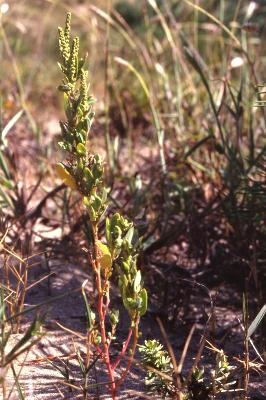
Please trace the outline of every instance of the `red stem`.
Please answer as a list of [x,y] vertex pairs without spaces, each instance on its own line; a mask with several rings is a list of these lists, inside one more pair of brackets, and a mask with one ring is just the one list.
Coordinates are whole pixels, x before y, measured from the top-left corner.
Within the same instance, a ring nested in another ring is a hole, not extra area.
[[134,357],[136,350],[138,338],[138,333],[139,317],[138,317],[135,322],[135,328],[133,332],[134,333],[133,340],[131,356],[129,357],[127,365],[120,379],[117,381],[116,386],[116,391],[120,385],[124,382],[128,372],[131,367]]
[[103,344],[103,359],[106,365],[111,382],[110,386],[111,388],[112,395],[112,399],[115,400],[116,396],[116,385],[114,379],[114,372],[111,366],[109,351],[109,347],[107,343],[106,337],[105,322],[105,317],[106,311],[102,308],[104,308],[103,299],[103,294],[101,280],[100,268],[97,264],[97,261],[96,263],[96,267],[97,271],[96,278],[96,282],[98,294],[98,311],[100,327],[102,346]]
[[127,337],[126,341],[125,341],[121,351],[117,357],[117,358],[113,364],[112,365],[112,369],[115,370],[117,368],[125,354],[127,350],[128,346],[129,345],[133,330],[132,331],[132,327],[131,327]]
[[[101,337],[101,341],[103,348],[102,354],[102,358],[106,365],[111,382],[110,385],[112,395],[112,399],[115,400],[116,398],[116,384],[114,378],[114,372],[111,366],[111,364],[109,352],[109,348],[106,337],[105,318],[107,310],[106,306],[110,305],[109,304],[109,286],[102,285],[101,270],[101,266],[98,261],[98,250],[96,244],[98,237],[97,226],[93,224],[94,248],[94,258],[93,262],[94,266],[94,270],[96,274],[96,283],[98,295],[98,302],[97,306],[99,319],[100,331]],[[107,303],[105,306],[103,301],[104,295],[104,290],[107,294]]]
[[[98,260],[98,249],[96,245],[96,242],[98,238],[97,226],[93,225],[94,243],[94,253],[93,268],[96,274],[96,283],[98,295],[98,303],[97,305],[101,338],[101,343],[103,347],[102,358],[106,365],[111,382],[110,387],[112,396],[112,400],[116,400],[116,393],[118,388],[124,381],[133,361],[137,345],[138,333],[139,317],[136,318],[134,322],[134,330],[131,326],[126,340],[123,345],[121,351],[112,365],[111,363],[109,350],[112,339],[108,343],[106,336],[105,318],[110,304],[109,289],[109,283],[106,277],[102,278],[101,273],[101,266]],[[131,339],[133,333],[133,338],[132,351],[126,367],[121,377],[118,381],[115,381],[115,370],[119,365],[127,350]],[[104,305],[104,295],[106,300]],[[99,345],[97,349],[99,352]]]

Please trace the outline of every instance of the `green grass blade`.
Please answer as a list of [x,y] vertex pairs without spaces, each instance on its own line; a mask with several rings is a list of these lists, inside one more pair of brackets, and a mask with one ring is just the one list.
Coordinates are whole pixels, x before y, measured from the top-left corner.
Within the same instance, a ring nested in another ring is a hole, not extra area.
[[263,319],[266,313],[266,303],[261,309],[254,320],[253,321],[248,329],[247,337],[250,338],[255,331],[256,330]]
[[19,380],[12,362],[11,367],[12,371],[15,381],[15,383],[17,390],[19,398],[19,400],[25,400],[25,397],[22,391],[21,386],[19,382]]

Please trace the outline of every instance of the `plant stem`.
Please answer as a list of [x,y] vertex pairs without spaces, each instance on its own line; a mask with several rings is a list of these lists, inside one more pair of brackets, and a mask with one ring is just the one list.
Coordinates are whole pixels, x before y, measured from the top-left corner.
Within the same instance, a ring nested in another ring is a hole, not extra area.
[[126,341],[125,341],[121,351],[118,356],[115,362],[113,363],[112,368],[114,371],[117,368],[125,354],[131,339],[132,333],[133,332],[132,327],[131,327],[127,337]]
[[[106,365],[111,382],[110,387],[111,387],[112,399],[115,400],[116,396],[116,384],[114,378],[114,371],[112,368],[110,359],[109,348],[106,337],[105,320],[107,308],[105,307],[109,305],[109,285],[102,285],[101,271],[101,267],[98,261],[98,250],[96,245],[98,238],[98,234],[97,225],[94,223],[92,223],[93,238],[94,246],[94,260],[96,276],[96,284],[98,295],[98,303],[97,305],[99,320],[101,339],[103,348],[102,357]],[[103,296],[104,298],[104,293],[103,286],[106,292],[107,302],[104,306]]]
[[139,315],[134,322],[133,338],[133,342],[131,350],[131,354],[128,360],[127,366],[126,367],[121,377],[118,382],[117,381],[116,388],[118,388],[124,382],[128,372],[130,370],[134,357],[136,350],[138,338],[139,330],[138,331],[139,323]]

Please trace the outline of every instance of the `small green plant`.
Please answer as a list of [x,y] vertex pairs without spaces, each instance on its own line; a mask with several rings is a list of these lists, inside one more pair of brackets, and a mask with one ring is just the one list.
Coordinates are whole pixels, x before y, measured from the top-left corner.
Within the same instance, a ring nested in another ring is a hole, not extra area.
[[227,356],[225,355],[223,351],[219,351],[216,356],[216,361],[215,368],[211,372],[211,378],[206,376],[204,368],[197,368],[193,371],[191,379],[188,383],[187,388],[187,393],[185,397],[186,400],[215,399],[217,394],[221,393],[225,393],[231,390],[231,387],[237,382],[229,380],[232,378],[231,373],[234,367],[230,366]]
[[174,386],[171,380],[166,379],[166,375],[171,376],[173,370],[173,366],[170,358],[167,351],[164,349],[162,344],[157,340],[145,340],[144,345],[138,346],[140,352],[142,356],[142,363],[148,368],[150,367],[154,369],[148,371],[146,376],[145,383],[149,387],[151,391],[155,391],[159,393],[164,397],[169,394],[174,394],[175,390]]
[[234,367],[230,366],[227,357],[223,351],[216,350],[217,351],[215,367],[211,372],[211,376],[207,377],[203,368],[195,367],[190,377],[190,373],[187,379],[182,378],[182,388],[175,383],[175,371],[170,356],[158,340],[146,340],[142,346],[138,346],[141,353],[143,366],[148,371],[145,382],[152,392],[157,392],[164,398],[168,397],[186,400],[202,400],[215,399],[217,394],[229,391],[236,382],[231,380],[231,372]]
[[[61,58],[59,65],[64,77],[59,89],[64,95],[66,121],[61,122],[62,139],[58,144],[66,153],[65,161],[57,165],[57,172],[64,182],[72,189],[78,191],[83,198],[88,214],[92,235],[92,242],[89,251],[89,261],[94,273],[97,292],[95,305],[90,305],[83,292],[88,316],[88,349],[93,345],[105,364],[110,378],[110,387],[112,398],[115,399],[119,387],[124,381],[132,363],[138,340],[140,317],[145,314],[147,307],[147,293],[143,285],[141,273],[137,268],[137,251],[139,243],[133,224],[117,212],[109,218],[105,217],[108,204],[108,191],[104,183],[104,163],[100,155],[91,153],[88,137],[94,114],[92,107],[94,100],[88,93],[88,72],[84,70],[85,58],[79,58],[79,38],[75,37],[72,41],[70,36],[71,14],[67,13],[65,29],[59,27],[59,46]],[[110,279],[113,274],[116,275],[124,307],[128,312],[131,321],[127,338],[124,343],[120,352],[116,358],[111,360],[111,347],[112,341],[115,336],[119,320],[118,312],[110,309]],[[121,361],[125,357],[132,341],[132,345],[125,368],[118,379],[116,375],[116,371]],[[105,219],[105,239],[99,237],[99,224]],[[85,368],[89,368],[89,357],[88,355]],[[111,328],[107,329],[107,322],[110,322]]]

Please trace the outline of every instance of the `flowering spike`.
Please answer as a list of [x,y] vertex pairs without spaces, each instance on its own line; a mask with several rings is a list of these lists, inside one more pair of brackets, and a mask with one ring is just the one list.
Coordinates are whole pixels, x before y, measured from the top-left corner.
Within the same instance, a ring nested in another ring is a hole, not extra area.
[[71,82],[73,83],[76,81],[78,74],[78,62],[79,44],[79,38],[77,37],[75,37],[72,45],[69,63],[69,77]]

